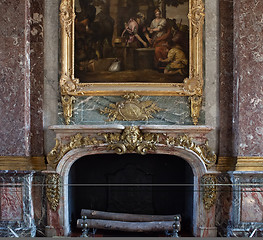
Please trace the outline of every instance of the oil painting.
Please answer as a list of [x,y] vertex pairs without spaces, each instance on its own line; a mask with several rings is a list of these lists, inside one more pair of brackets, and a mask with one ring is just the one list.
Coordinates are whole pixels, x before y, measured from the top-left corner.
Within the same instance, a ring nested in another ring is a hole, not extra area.
[[189,8],[189,0],[75,0],[74,39],[74,73],[76,78],[82,83],[130,83],[134,82],[153,83],[183,83],[185,79],[189,77],[189,22],[188,18]]

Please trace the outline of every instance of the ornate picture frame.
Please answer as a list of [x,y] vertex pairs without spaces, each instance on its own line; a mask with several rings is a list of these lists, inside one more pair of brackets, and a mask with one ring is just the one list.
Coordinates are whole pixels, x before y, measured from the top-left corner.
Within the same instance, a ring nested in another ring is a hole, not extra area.
[[69,124],[72,116],[73,102],[76,97],[81,96],[121,96],[132,92],[139,95],[156,96],[188,96],[191,104],[191,116],[195,125],[197,124],[202,103],[203,87],[204,83],[203,74],[203,29],[205,14],[205,12],[203,0],[189,0],[189,11],[188,15],[189,23],[189,77],[185,78],[182,83],[148,83],[140,82],[118,83],[81,83],[78,78],[75,78],[74,63],[75,48],[74,44],[75,34],[75,24],[74,24],[76,15],[75,10],[75,0],[61,0],[60,9],[61,37],[61,69],[60,86],[64,116],[66,124]]

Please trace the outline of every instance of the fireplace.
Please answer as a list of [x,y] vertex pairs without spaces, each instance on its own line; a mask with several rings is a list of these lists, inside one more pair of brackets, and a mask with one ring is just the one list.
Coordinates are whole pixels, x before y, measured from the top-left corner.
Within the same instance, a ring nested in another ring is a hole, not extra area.
[[188,236],[192,234],[193,218],[193,173],[189,164],[180,157],[162,154],[150,154],[146,155],[132,154],[119,155],[115,154],[105,154],[101,155],[91,155],[85,156],[77,160],[72,166],[69,173],[69,192],[68,196],[69,208],[69,219],[71,231],[75,230],[77,219],[81,218],[80,213],[82,209],[93,209],[103,211],[122,213],[144,214],[157,215],[172,215],[181,214],[182,218],[182,231],[188,233]]
[[[59,190],[54,187],[50,192],[57,197],[56,201],[49,199],[48,220],[48,227],[49,235],[62,235],[67,236],[75,231],[76,221],[80,216],[81,209],[90,209],[113,212],[126,213],[163,215],[182,214],[182,231],[190,235],[203,237],[207,236],[211,237],[216,236],[215,217],[215,211],[216,191],[214,185],[217,173],[214,166],[216,158],[208,147],[206,134],[213,129],[206,126],[131,126],[125,127],[121,125],[99,126],[75,126],[54,126],[50,128],[56,132],[57,144],[48,156],[49,170],[46,174],[51,175],[52,183],[60,184],[61,181],[63,187]],[[208,187],[201,184],[209,183]]]

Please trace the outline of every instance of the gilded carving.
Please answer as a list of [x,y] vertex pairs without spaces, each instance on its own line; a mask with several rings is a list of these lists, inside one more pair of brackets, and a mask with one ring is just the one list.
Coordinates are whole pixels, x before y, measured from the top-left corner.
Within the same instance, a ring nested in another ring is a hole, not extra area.
[[80,134],[75,134],[77,135],[71,136],[70,142],[66,144],[63,144],[61,140],[57,139],[56,140],[56,144],[55,146],[48,155],[47,158],[48,163],[51,167],[55,168],[64,155],[69,152],[69,151],[74,149],[92,145],[98,145],[104,142],[101,141],[96,139],[95,138],[91,139],[87,136],[88,137],[84,137]]
[[73,3],[69,0],[62,0],[60,7],[60,21],[62,26],[65,30],[67,34],[67,35],[70,39],[72,36],[72,23],[74,22],[75,16],[74,10],[72,4]]
[[60,175],[55,173],[50,173],[52,174],[48,174],[46,178],[46,186],[47,184],[46,191],[47,199],[49,203],[52,210],[55,211],[56,211],[59,204],[61,189],[60,191],[61,183]]
[[70,120],[72,116],[73,110],[73,102],[75,99],[75,97],[74,96],[64,95],[61,98],[62,102],[64,118],[67,125],[70,124]]
[[166,140],[167,145],[173,146],[182,147],[186,149],[194,152],[200,157],[207,167],[207,168],[211,168],[216,162],[216,154],[212,151],[208,145],[208,141],[207,140],[205,144],[201,144],[199,145],[195,143],[194,143],[190,137],[186,135],[184,135],[176,138],[172,137],[167,137]]
[[216,200],[217,186],[216,188],[217,181],[216,176],[209,174],[208,175],[204,175],[201,180],[203,195],[203,200],[204,206],[206,210],[210,210],[213,205],[215,204]]
[[100,113],[103,114],[108,114],[108,121],[113,121],[117,120],[122,121],[131,121],[144,120],[148,120],[149,118],[153,118],[152,114],[160,111],[164,109],[159,108],[154,102],[149,100],[145,101],[140,101],[137,99],[141,97],[136,94],[137,93],[129,93],[123,96],[123,98],[127,100],[120,102],[115,103],[117,104],[111,104],[103,110],[101,108]]
[[195,37],[199,34],[202,29],[204,22],[205,15],[204,10],[204,5],[203,0],[194,0],[193,5],[190,12],[189,11],[188,17],[190,21],[193,26],[194,31],[193,32],[194,37]]
[[159,134],[143,134],[140,130],[138,126],[130,126],[125,128],[123,132],[121,134],[117,133],[109,133],[101,134],[104,136],[105,140],[109,145],[108,148],[109,150],[113,150],[118,154],[124,154],[130,152],[136,152],[139,154],[145,155],[149,150],[155,150],[156,148],[156,144],[159,143]]
[[197,125],[199,120],[201,108],[202,106],[202,96],[195,95],[190,97],[189,97],[191,104],[191,115],[194,125]]
[[[186,135],[175,137],[167,136],[166,134],[152,133],[144,133],[140,130],[138,126],[128,126],[120,133],[99,133],[97,138],[95,137],[91,138],[88,136],[84,137],[80,134],[72,135],[69,143],[62,143],[62,141],[56,138],[56,144],[47,157],[48,162],[51,167],[55,168],[64,155],[70,151],[77,148],[81,148],[87,146],[97,146],[101,144],[107,144],[109,150],[114,150],[118,154],[122,154],[134,152],[142,155],[147,154],[150,150],[155,151],[157,145],[164,145],[172,147],[180,147],[193,152],[199,156],[205,164],[207,168],[211,168],[216,162],[216,156],[214,152],[210,149],[208,145],[208,140],[203,144],[197,144],[193,142],[192,138]],[[103,137],[101,140],[101,136]]]

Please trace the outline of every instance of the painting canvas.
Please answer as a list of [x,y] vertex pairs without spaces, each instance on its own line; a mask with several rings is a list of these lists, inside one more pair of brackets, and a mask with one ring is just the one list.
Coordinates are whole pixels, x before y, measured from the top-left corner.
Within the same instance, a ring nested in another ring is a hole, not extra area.
[[189,0],[75,0],[75,24],[74,65],[75,77],[79,79],[81,83],[128,83],[132,82],[161,83],[182,83],[185,78],[189,77],[189,22],[187,17],[189,10]]

